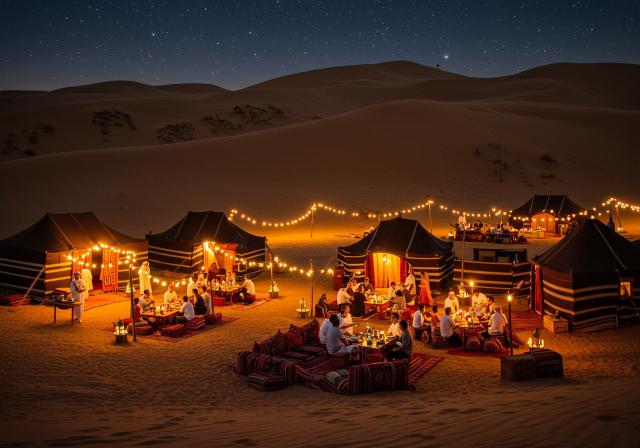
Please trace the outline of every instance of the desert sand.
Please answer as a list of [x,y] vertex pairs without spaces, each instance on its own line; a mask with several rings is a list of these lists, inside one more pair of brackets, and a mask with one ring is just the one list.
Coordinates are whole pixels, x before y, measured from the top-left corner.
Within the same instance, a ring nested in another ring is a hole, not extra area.
[[[351,216],[353,212],[383,213],[400,211],[433,199],[432,217],[435,236],[446,236],[458,210],[477,213],[515,209],[535,194],[564,194],[608,220],[602,202],[614,196],[633,205],[640,203],[637,178],[640,113],[639,66],[619,64],[554,64],[509,77],[489,79],[468,78],[404,61],[369,66],[341,67],[287,76],[234,92],[208,85],[149,86],[124,82],[67,88],[54,92],[1,92],[0,134],[15,147],[0,155],[0,238],[9,237],[48,213],[92,211],[107,224],[133,237],[166,230],[190,210],[240,211],[233,221],[252,233],[266,235],[274,252],[289,263],[306,268],[311,257],[317,270],[330,260],[338,247],[355,241],[335,235],[363,232],[378,220]],[[258,392],[230,369],[238,352],[296,322],[296,304],[310,293],[307,277],[277,274],[282,297],[248,311],[227,311],[239,320],[175,344],[147,339],[121,348],[103,328],[128,313],[126,301],[86,311],[84,323],[71,327],[64,312],[53,325],[51,308],[24,306],[15,313],[0,307],[3,331],[1,444],[12,446],[148,445],[187,446],[407,446],[446,446],[464,443],[482,446],[631,446],[638,440],[640,326],[595,333],[545,336],[546,345],[564,355],[565,378],[513,383],[501,381],[499,359],[456,357],[417,342],[417,351],[446,357],[416,385],[417,391],[345,397],[296,386],[274,393]],[[345,211],[345,216],[323,209],[316,212],[312,239],[309,220],[282,228],[262,226],[262,222],[287,222],[301,217],[315,201]],[[623,209],[620,217],[630,240],[640,233],[639,214]],[[317,282],[314,294],[334,297],[328,275]],[[531,258],[559,240],[550,239],[526,245]],[[427,209],[404,214],[431,229]],[[268,275],[257,278],[258,295],[267,295]],[[93,113],[113,109],[120,112],[99,116],[92,125]],[[205,116],[218,117],[231,123],[204,120]],[[242,213],[256,220],[255,225],[241,219]],[[190,123],[164,130],[167,124]]]

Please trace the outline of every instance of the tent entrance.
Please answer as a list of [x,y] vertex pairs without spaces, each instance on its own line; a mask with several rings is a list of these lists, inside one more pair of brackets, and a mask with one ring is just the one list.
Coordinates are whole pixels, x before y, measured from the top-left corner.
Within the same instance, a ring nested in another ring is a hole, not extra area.
[[391,282],[397,283],[406,281],[406,262],[401,258],[394,255],[382,253],[375,253],[369,256],[365,269],[365,275],[369,278],[372,285],[377,288],[388,288]]
[[538,226],[549,234],[556,234],[556,224],[555,217],[553,214],[541,212],[533,215],[531,225],[532,230],[536,230]]
[[228,244],[220,244],[212,242],[205,242],[195,250],[202,250],[203,258],[203,265],[201,270],[206,270],[211,278],[213,272],[218,271],[217,277],[225,275],[227,271],[235,272],[236,254],[236,245]]

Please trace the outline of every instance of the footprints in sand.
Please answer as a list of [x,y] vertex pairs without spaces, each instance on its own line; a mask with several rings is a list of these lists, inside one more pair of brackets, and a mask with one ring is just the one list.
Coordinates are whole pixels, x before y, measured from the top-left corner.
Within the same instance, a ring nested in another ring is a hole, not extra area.
[[618,416],[607,414],[603,414],[605,415],[597,415],[594,417],[598,420],[606,422],[610,422],[622,420],[622,418]]
[[446,408],[448,409],[443,409],[442,412],[447,413],[454,413],[467,414],[480,413],[485,412],[485,409],[479,408],[471,408],[464,410],[460,410],[456,408]]
[[238,444],[242,444],[246,446],[254,446],[258,445],[258,443],[253,441],[252,439],[244,438],[242,439],[233,440],[232,443]]

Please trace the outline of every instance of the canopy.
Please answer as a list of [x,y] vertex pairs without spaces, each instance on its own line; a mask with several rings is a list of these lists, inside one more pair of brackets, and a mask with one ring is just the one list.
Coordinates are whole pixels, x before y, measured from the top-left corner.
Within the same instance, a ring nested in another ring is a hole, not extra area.
[[580,223],[586,219],[588,215],[588,210],[572,201],[567,195],[535,195],[521,206],[516,209],[511,211],[509,217],[509,224],[516,228],[521,228],[524,222],[531,221],[531,217],[540,213],[547,213],[555,216],[560,221],[577,221]]

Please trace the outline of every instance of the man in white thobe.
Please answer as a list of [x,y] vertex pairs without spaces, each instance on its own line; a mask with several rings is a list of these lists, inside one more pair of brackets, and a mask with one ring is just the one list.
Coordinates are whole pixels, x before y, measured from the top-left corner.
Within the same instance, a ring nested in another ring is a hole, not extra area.
[[144,261],[139,271],[139,275],[140,293],[148,289],[151,294],[152,290],[151,281],[150,269],[148,261]]
[[84,292],[87,290],[86,285],[81,278],[81,272],[74,272],[74,278],[71,282],[70,287],[72,298],[75,302],[79,302],[82,304],[80,306],[74,307],[75,317],[79,323],[82,323],[82,319],[84,304]]
[[189,283],[188,282],[186,293],[189,298],[189,299],[192,303],[194,298],[195,297],[193,293],[193,289],[197,289],[197,284],[195,280],[195,276],[193,276],[192,278],[191,276]]
[[168,286],[168,290],[165,292],[164,297],[164,303],[176,303],[178,298],[177,294],[174,290],[174,286],[173,284],[169,284]]
[[84,293],[84,299],[87,300],[89,296],[89,291],[93,290],[92,277],[91,271],[87,268],[83,268],[81,272],[81,278],[84,282],[86,286],[86,289]]
[[445,300],[445,308],[451,308],[454,314],[458,311],[460,307],[458,298],[456,297],[454,292],[453,291],[449,291],[448,296]]
[[413,297],[416,293],[416,281],[412,270],[410,270],[409,274],[406,278],[405,282],[404,283],[405,287]]

